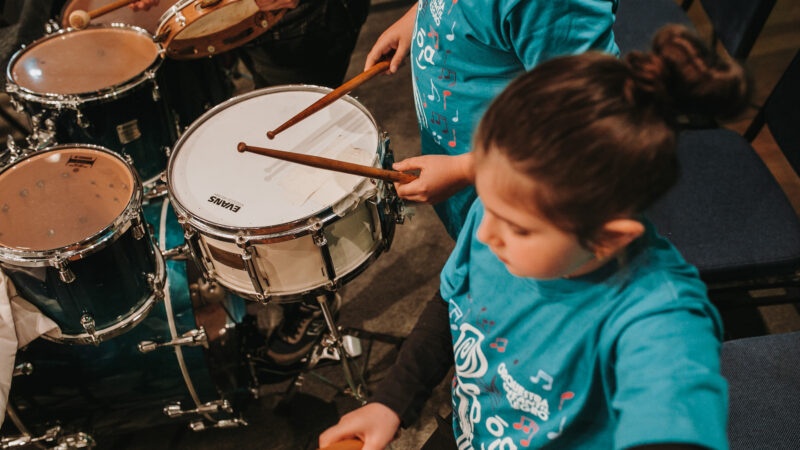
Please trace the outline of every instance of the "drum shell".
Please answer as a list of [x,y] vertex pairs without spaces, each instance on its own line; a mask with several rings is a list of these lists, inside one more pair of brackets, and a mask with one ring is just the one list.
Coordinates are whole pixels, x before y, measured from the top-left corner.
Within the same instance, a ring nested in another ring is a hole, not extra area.
[[[32,374],[14,377],[8,402],[14,407],[22,423],[35,435],[40,435],[55,424],[60,424],[66,433],[82,431],[101,438],[162,424],[197,419],[193,414],[173,420],[164,414],[163,407],[179,401],[184,409],[195,408],[183,378],[173,348],[165,347],[144,354],[137,349],[141,341],[165,342],[171,339],[165,304],[160,302],[144,320],[128,332],[95,346],[66,346],[40,339],[36,340],[17,353],[17,363],[30,363],[33,367]],[[242,321],[244,308],[241,300],[229,296],[222,305],[229,313],[222,311],[222,318],[229,320],[224,333],[209,328],[209,348],[181,346],[182,354],[195,391],[203,403],[225,398],[239,411],[247,395],[239,346],[240,337],[235,325]],[[190,298],[184,261],[166,261],[172,314],[178,335],[198,328],[198,308]],[[182,231],[173,217],[168,216],[166,236],[167,246],[181,245],[183,239]],[[145,215],[157,228],[161,202],[144,206]],[[211,414],[216,419],[224,418],[222,414]]]
[[134,227],[129,227],[123,234],[100,249],[68,263],[68,268],[75,276],[74,282],[66,283],[61,280],[58,270],[43,261],[41,267],[24,267],[8,261],[0,261],[0,267],[14,283],[19,293],[59,325],[62,333],[71,335],[86,333],[80,322],[83,314],[89,314],[94,318],[96,330],[101,330],[117,323],[137,311],[155,293],[152,281],[156,279],[156,258],[149,232],[137,240],[134,236]]

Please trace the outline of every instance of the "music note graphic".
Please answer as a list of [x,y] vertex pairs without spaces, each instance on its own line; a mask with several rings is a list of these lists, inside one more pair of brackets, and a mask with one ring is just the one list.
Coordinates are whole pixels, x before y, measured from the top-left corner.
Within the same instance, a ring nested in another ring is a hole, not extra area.
[[[538,431],[538,427],[534,421],[530,418],[526,416],[521,416],[521,419],[519,423],[514,423],[513,428],[517,430],[521,430],[525,433],[529,433],[526,439],[521,439],[520,442],[522,446],[526,447],[530,445],[531,439],[534,434]],[[525,425],[526,420],[531,425]]]
[[491,348],[495,348],[498,352],[503,353],[505,350],[508,340],[504,338],[496,338],[495,342],[494,342],[489,345]]
[[[456,24],[455,20],[451,28],[451,32],[445,36],[448,41],[453,41],[455,36],[454,35],[453,31]],[[451,8],[452,10],[452,7]]]
[[559,411],[561,410],[565,401],[574,398],[575,394],[572,392],[565,392],[565,393],[561,395],[561,397],[559,407]]
[[562,434],[564,425],[566,421],[566,417],[563,417],[560,424],[559,431],[557,432],[552,432],[552,431],[547,433],[547,438],[551,440],[555,440],[557,438]]
[[450,50],[446,50],[444,58],[441,65],[440,74],[437,79],[448,81],[453,80],[447,85],[451,87],[455,85],[457,81],[457,73],[449,68],[447,66],[447,59],[450,53]]
[[530,379],[533,383],[538,384],[540,379],[546,381],[546,384],[541,387],[545,390],[550,391],[552,388],[553,382],[553,378],[547,373],[540,369],[536,376],[531,376]]
[[427,34],[428,37],[435,37],[436,41],[434,48],[438,50],[439,44],[439,34],[429,25],[430,30]]
[[428,94],[427,97],[429,100],[433,101],[436,99],[440,99],[441,97],[432,80],[430,80],[431,86],[431,94]]
[[452,95],[451,91],[447,90],[445,90],[442,92],[444,104],[444,109],[446,112],[446,100],[448,96]]
[[459,113],[457,108],[456,116],[451,119],[453,123],[458,123],[459,119],[458,117]]
[[449,15],[453,8],[458,2],[458,0],[453,0],[453,3],[451,5],[450,9],[449,9],[447,14]]
[[449,130],[447,125],[447,121],[446,117],[440,114],[435,112],[431,112],[431,124],[441,125],[442,127],[441,133],[444,135],[449,134]]
[[453,134],[453,139],[450,141],[448,141],[448,145],[451,147],[455,147],[457,143],[456,142],[455,129],[452,130]]

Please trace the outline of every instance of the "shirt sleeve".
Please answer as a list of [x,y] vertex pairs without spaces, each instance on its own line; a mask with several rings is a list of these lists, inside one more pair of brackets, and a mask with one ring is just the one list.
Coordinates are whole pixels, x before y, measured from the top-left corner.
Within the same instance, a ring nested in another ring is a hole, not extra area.
[[614,363],[614,377],[616,384],[611,403],[618,422],[615,434],[615,448],[627,448],[637,445],[664,443],[692,444],[715,449],[727,449],[726,427],[727,413],[727,384],[720,372],[721,326],[711,304],[698,304],[688,308],[665,309],[639,318],[626,326],[617,339]]
[[434,389],[442,380],[453,364],[454,360],[448,313],[448,305],[438,293],[429,301],[419,318],[414,328],[404,342],[396,360],[386,377],[378,385],[369,401],[384,404],[398,414],[404,427],[411,426],[418,418],[421,410]]
[[546,60],[560,56],[583,53],[590,50],[601,51],[617,55],[619,51],[615,42],[612,29],[617,0],[563,0],[559,1],[515,1],[507,2],[507,10],[503,12],[502,27],[499,31],[505,44],[512,48],[527,71]]

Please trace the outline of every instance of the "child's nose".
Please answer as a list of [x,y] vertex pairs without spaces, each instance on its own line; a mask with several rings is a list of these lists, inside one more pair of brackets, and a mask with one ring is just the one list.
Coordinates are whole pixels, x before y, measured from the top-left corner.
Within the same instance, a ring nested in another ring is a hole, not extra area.
[[496,229],[494,222],[488,215],[485,215],[482,220],[477,231],[476,236],[480,242],[490,246],[497,246],[498,242],[497,235],[495,231]]

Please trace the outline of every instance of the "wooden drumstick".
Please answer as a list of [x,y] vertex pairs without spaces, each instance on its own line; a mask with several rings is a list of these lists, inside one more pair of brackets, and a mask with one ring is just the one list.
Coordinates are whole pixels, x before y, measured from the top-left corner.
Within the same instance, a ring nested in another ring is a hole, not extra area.
[[241,154],[246,151],[300,164],[328,170],[378,179],[389,182],[394,182],[407,183],[415,180],[417,176],[409,173],[383,169],[327,158],[259,147],[249,146],[243,142],[239,142],[237,149]]
[[381,61],[366,71],[349,80],[339,87],[327,94],[305,109],[300,112],[272,131],[267,132],[267,138],[272,139],[279,133],[327,106],[378,74],[384,72],[389,69],[390,61]]
[[345,440],[339,441],[332,444],[323,448],[319,448],[318,450],[360,450],[363,448],[363,444],[360,440],[352,439],[347,439]]
[[69,16],[68,23],[73,27],[77,29],[82,29],[89,25],[91,19],[98,17],[137,1],[138,0],[117,0],[117,1],[91,11],[87,12],[83,10],[74,10]]

